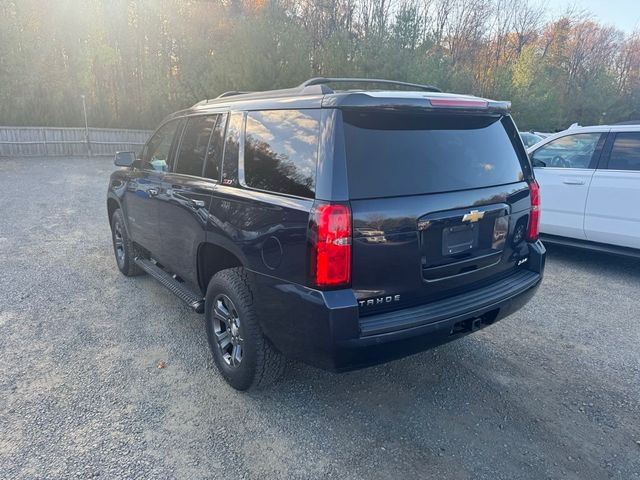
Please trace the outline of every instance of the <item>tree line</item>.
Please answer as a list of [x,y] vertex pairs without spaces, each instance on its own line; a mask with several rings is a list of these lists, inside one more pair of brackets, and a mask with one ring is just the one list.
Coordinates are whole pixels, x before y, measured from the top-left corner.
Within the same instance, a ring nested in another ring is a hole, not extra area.
[[536,0],[58,0],[0,0],[0,125],[83,126],[81,95],[85,95],[90,126],[152,129],[166,114],[228,90],[261,90],[293,86],[313,76],[375,77],[433,84],[445,90],[513,101],[513,115],[520,128],[550,131],[565,128],[576,121],[584,125],[640,119],[640,32],[627,34],[593,20],[587,12],[571,9],[555,17]]

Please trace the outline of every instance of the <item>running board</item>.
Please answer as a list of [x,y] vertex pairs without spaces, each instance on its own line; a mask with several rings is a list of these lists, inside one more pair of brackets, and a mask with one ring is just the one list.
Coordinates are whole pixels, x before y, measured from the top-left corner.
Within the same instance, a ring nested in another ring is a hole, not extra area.
[[204,299],[184,284],[175,279],[169,274],[163,270],[150,260],[137,257],[134,262],[143,270],[158,281],[178,297],[190,306],[195,312],[202,313],[204,310]]
[[589,241],[544,234],[540,234],[540,239],[543,243],[547,243],[560,245],[574,248],[578,248],[603,253],[620,256],[624,256],[640,258],[640,249],[636,249]]

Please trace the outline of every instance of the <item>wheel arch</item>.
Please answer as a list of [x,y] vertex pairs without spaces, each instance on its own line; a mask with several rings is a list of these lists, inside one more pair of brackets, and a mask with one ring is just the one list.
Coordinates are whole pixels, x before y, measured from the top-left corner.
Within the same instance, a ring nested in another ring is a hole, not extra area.
[[198,247],[197,256],[197,274],[199,286],[202,292],[206,292],[209,282],[214,275],[220,271],[230,268],[245,266],[245,262],[241,259],[242,255],[233,252],[229,249],[217,244],[209,242],[205,242]]
[[122,213],[124,227],[128,234],[130,235],[129,225],[122,205],[119,198],[114,195],[110,194],[107,199],[107,206],[109,226],[111,226],[113,215],[117,209],[120,209]]
[[114,213],[117,209],[121,208],[119,201],[114,198],[115,197],[109,196],[107,199],[107,206],[109,225],[111,225],[112,218]]

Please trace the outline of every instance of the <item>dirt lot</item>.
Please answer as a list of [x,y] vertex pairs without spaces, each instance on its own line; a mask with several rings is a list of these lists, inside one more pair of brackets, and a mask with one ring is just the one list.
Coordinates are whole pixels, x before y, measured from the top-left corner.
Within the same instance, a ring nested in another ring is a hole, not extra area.
[[550,249],[546,277],[537,297],[521,312],[475,335],[422,354],[363,371],[337,375],[294,364],[278,388],[251,394],[237,394],[217,376],[206,344],[203,319],[149,277],[126,278],[117,271],[112,253],[104,202],[111,159],[0,159],[0,478],[292,478],[577,479],[640,479],[640,262],[558,248]]

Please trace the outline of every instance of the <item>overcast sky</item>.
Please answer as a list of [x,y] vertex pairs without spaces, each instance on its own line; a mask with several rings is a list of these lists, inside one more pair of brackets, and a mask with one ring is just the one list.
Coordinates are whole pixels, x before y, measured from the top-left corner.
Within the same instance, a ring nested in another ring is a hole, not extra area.
[[640,27],[640,0],[568,0],[561,1],[555,0],[549,0],[548,6],[555,13],[560,13],[565,10],[568,5],[574,5],[579,8],[583,8],[592,12],[598,21],[606,25],[611,25],[628,33],[632,32],[636,27]]

